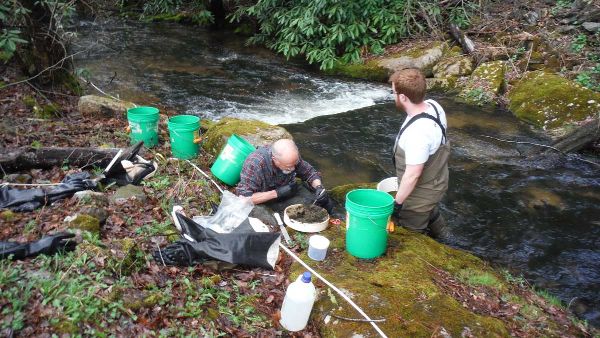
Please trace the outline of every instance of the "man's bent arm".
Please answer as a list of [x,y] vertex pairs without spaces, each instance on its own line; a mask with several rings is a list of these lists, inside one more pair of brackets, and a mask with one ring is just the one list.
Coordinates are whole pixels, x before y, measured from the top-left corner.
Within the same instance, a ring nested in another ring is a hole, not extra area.
[[396,203],[403,204],[404,202],[413,191],[419,178],[423,172],[424,164],[419,164],[417,165],[407,165],[404,173],[401,179],[397,193],[395,199]]
[[271,200],[277,198],[277,194],[276,190],[269,190],[271,191],[261,192],[257,192],[252,194],[251,197],[253,204],[257,205]]

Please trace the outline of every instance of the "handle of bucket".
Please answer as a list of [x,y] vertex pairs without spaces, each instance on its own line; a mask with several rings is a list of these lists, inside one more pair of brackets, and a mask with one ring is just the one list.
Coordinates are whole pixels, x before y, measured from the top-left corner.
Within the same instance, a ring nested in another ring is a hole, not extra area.
[[[392,226],[389,225],[390,221],[388,220],[385,227],[386,227],[386,231],[389,233],[394,231],[394,227],[392,222]],[[379,225],[369,217],[367,215],[366,219],[367,217],[375,226],[379,227]],[[349,217],[348,213],[346,219],[346,221],[347,229],[349,225],[349,223],[350,223],[348,219]],[[391,231],[390,229],[391,227]]]
[[131,127],[128,125],[125,129],[125,131],[126,133],[130,133],[131,131]]
[[198,144],[198,143],[202,142],[202,137],[200,136],[198,131],[196,131],[196,135],[194,137],[193,142],[194,144]]
[[[387,232],[392,232],[389,229],[389,219],[388,222],[387,222],[385,227]],[[379,225],[369,217],[367,216],[368,219],[375,225],[379,227]],[[393,229],[392,230],[393,232]]]

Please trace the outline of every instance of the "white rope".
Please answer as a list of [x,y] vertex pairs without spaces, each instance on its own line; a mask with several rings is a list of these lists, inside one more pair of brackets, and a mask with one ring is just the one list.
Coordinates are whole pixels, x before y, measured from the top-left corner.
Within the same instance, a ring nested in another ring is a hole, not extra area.
[[216,186],[218,190],[222,193],[224,192],[222,188],[208,175],[202,170],[190,161],[188,160],[185,161],[187,162],[197,170],[204,176],[208,179]]
[[64,183],[34,183],[30,184],[20,183],[11,183],[5,182],[7,183],[0,183],[0,186],[34,186],[32,187],[39,186],[55,186],[63,184]]
[[314,275],[322,281],[328,286],[336,292],[344,299],[362,315],[373,327],[381,337],[386,338],[388,337],[367,314],[359,307],[344,293],[323,277],[309,266],[292,252],[291,250],[281,243],[278,245],[289,255],[295,260],[308,270]]

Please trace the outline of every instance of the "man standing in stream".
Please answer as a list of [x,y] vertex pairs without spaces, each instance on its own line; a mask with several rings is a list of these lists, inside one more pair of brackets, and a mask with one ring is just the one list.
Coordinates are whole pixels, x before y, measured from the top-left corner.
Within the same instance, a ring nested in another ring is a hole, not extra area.
[[443,239],[448,237],[446,223],[439,210],[439,203],[448,188],[449,175],[448,170],[448,161],[450,153],[450,144],[447,138],[447,122],[445,113],[442,107],[434,100],[424,100],[426,89],[426,79],[419,69],[405,69],[395,72],[390,78],[391,85],[397,109],[407,112],[407,118],[403,123],[397,136],[393,148],[393,159],[399,184],[398,190],[395,197],[395,203],[393,215],[397,224],[416,231],[430,234],[434,237]]

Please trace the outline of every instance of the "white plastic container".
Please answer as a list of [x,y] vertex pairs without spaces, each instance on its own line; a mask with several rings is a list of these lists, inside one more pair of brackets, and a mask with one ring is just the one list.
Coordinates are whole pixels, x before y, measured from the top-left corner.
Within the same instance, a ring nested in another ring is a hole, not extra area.
[[388,177],[378,183],[376,189],[380,191],[387,192],[397,191],[398,189],[399,182],[398,181],[398,177]]
[[324,230],[328,227],[329,221],[329,217],[323,221],[318,223],[305,223],[289,218],[288,213],[288,209],[292,208],[297,206],[299,204],[295,204],[289,206],[285,208],[284,213],[284,221],[286,225],[293,229],[297,231],[311,233],[319,232]]
[[308,253],[308,257],[316,261],[322,261],[325,259],[327,251],[330,241],[325,237],[321,235],[314,235],[309,238],[309,244]]
[[281,318],[280,323],[287,331],[299,331],[305,328],[307,324],[316,296],[316,290],[311,281],[311,272],[304,272],[297,280],[288,286],[281,309]]

